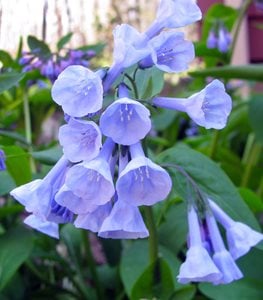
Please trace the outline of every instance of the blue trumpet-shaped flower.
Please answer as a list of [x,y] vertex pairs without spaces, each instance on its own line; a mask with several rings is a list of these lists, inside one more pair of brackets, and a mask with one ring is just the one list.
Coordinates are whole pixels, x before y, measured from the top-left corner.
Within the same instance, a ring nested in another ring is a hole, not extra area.
[[130,146],[130,150],[132,159],[131,160],[120,174],[116,184],[116,188],[119,199],[128,203],[132,205],[138,206],[143,205],[152,205],[156,203],[165,199],[168,195],[171,189],[172,184],[171,179],[168,173],[162,168],[156,164],[151,161],[150,159],[146,158],[142,149],[140,142]]
[[226,53],[229,49],[232,42],[232,38],[230,34],[227,29],[223,26],[219,28],[218,35],[218,50],[223,53]]
[[36,216],[36,218],[32,218],[34,226],[37,230],[37,223],[41,229],[41,224],[46,222],[63,223],[72,222],[73,218],[73,213],[66,208],[61,206],[55,201],[55,197],[57,193],[62,185],[64,181],[66,172],[68,171],[69,165],[68,160],[64,157],[62,157],[46,176],[43,180],[38,179],[24,185],[18,187],[11,191],[11,195],[19,202],[24,205],[26,210]]
[[6,159],[4,151],[0,149],[0,171],[2,171],[6,169],[5,159],[6,161]]
[[189,238],[190,246],[187,252],[186,257],[186,261],[181,265],[179,273],[177,277],[179,283],[184,284],[191,282],[209,282],[213,283],[216,282],[222,278],[222,275],[214,263],[206,249],[203,245],[203,242],[201,236],[200,226],[197,214],[192,206],[188,212],[188,216]]
[[207,212],[206,215],[206,222],[209,234],[209,237],[211,241],[214,253],[213,256],[213,260],[217,267],[223,275],[222,278],[212,283],[216,284],[227,284],[239,279],[243,277],[242,273],[236,264],[233,258],[230,253],[226,249],[223,240],[221,236],[214,217],[211,213]]
[[136,143],[140,140],[144,138],[151,128],[150,112],[146,107],[137,101],[126,98],[121,98],[111,104],[105,111],[102,115],[100,119],[100,127],[103,134],[111,138],[115,142],[124,145],[130,145]]
[[223,129],[226,125],[227,119],[230,113],[232,108],[232,104],[231,97],[225,92],[225,88],[223,84],[218,80],[214,80],[209,84],[201,91],[193,95],[186,99],[177,98],[157,97],[153,99],[153,105],[161,107],[186,112],[193,121],[199,125],[204,127],[207,129],[213,128],[218,129]]
[[232,219],[214,202],[210,200],[209,203],[212,210],[216,218],[221,225],[225,228],[229,250],[233,258],[236,259],[246,254],[252,247],[256,245],[263,240],[263,234],[256,231],[252,229],[248,226],[240,222],[237,222]]
[[216,34],[214,30],[211,30],[209,33],[207,40],[207,48],[212,49],[217,47],[217,42],[218,42]]
[[156,19],[153,23],[148,29],[145,33],[149,38],[151,38],[158,34],[162,29],[167,28],[175,28],[182,27],[189,24],[193,23],[201,19],[202,15],[200,9],[197,5],[194,0],[161,0],[157,11],[157,15]]
[[99,232],[100,229],[102,225],[105,220],[110,214],[112,207],[112,205],[109,201],[108,203],[98,206],[97,207],[94,211],[86,213],[87,214],[79,214],[75,220],[74,224],[76,228],[81,228],[92,231],[93,232]]
[[[90,161],[85,161],[81,163],[74,165],[67,173],[65,181],[65,186],[61,192],[57,197],[57,201],[70,208],[73,209],[73,201],[78,206],[73,210],[77,213],[85,213],[90,211],[91,207],[105,204],[110,201],[115,191],[110,167],[109,162],[114,145],[111,139],[107,139],[98,157]],[[74,197],[72,203],[70,195],[71,191],[78,198]],[[64,195],[68,193],[67,197]]]
[[59,132],[59,140],[64,152],[65,156],[72,162],[78,162],[84,160],[91,160],[97,156],[101,147],[102,143],[101,138],[101,133],[99,128],[96,123],[91,121],[79,120],[71,118],[67,124],[60,127]]
[[150,67],[154,64],[159,69],[169,73],[174,72],[180,72],[184,71],[188,69],[188,64],[195,58],[194,47],[191,42],[184,40],[184,33],[181,32],[165,31],[159,35],[150,40],[148,43],[151,49],[151,55],[146,58],[140,62],[140,67]]
[[80,66],[69,66],[59,75],[52,88],[52,95],[53,99],[57,104],[61,105],[65,113],[73,117],[81,117],[85,116],[90,113],[93,113],[101,109],[103,100],[103,90],[101,77],[99,72],[94,72],[84,67]]
[[114,205],[109,215],[102,224],[98,234],[99,236],[104,238],[123,239],[132,239],[143,238],[148,237],[149,233],[145,225],[140,212],[138,208],[118,199],[114,204]]

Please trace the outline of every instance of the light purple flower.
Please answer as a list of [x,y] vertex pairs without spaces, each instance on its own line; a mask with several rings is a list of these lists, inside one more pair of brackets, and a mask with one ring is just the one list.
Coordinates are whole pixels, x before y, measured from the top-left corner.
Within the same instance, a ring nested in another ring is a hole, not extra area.
[[216,218],[221,225],[226,229],[226,233],[229,250],[233,258],[236,259],[246,254],[252,247],[256,245],[263,240],[263,234],[256,231],[252,229],[247,225],[240,222],[237,222],[232,219],[214,202],[210,200],[209,202],[212,210]]
[[231,36],[227,29],[223,26],[222,25],[219,29],[218,36],[218,50],[223,53],[225,53],[229,50],[232,40]]
[[150,112],[146,107],[137,101],[126,98],[121,98],[111,104],[105,111],[102,115],[100,119],[100,127],[103,134],[109,137],[111,137],[114,142],[124,145],[130,145],[135,143],[144,138],[151,128]]
[[217,267],[219,269],[223,276],[222,278],[215,282],[212,283],[216,284],[227,284],[239,279],[243,277],[242,273],[236,264],[232,256],[226,249],[218,228],[214,216],[210,212],[206,212],[206,222],[208,230],[214,253],[213,260]]
[[192,282],[209,282],[213,283],[221,279],[222,275],[213,262],[207,251],[203,246],[203,242],[201,236],[200,226],[197,215],[193,206],[188,212],[188,218],[189,236],[190,246],[187,252],[186,257],[186,261],[181,265],[178,277],[178,282],[182,284],[186,284]]
[[132,239],[143,238],[148,237],[149,233],[145,225],[140,212],[138,208],[124,202],[120,200],[117,200],[114,205],[108,217],[103,222],[99,231],[98,236],[105,238],[122,239]]
[[46,221],[44,221],[33,214],[30,214],[24,221],[24,223],[33,228],[45,234],[58,239],[59,237],[59,227],[57,223]]
[[[115,145],[110,139],[107,139],[98,157],[90,161],[85,161],[79,164],[75,165],[68,171],[66,176],[65,183],[66,187],[73,192],[73,194],[81,199],[79,205],[84,209],[86,202],[87,204],[87,212],[91,205],[101,205],[105,204],[110,201],[115,191],[110,167],[109,163],[112,152]],[[63,201],[66,207],[71,207],[72,205],[70,202],[70,197],[69,197]]]
[[65,157],[62,157],[46,176],[44,179],[37,179],[24,185],[17,187],[9,193],[19,202],[24,205],[26,210],[31,213],[36,217],[31,220],[34,228],[40,227],[47,222],[58,223],[63,223],[72,222],[73,218],[73,213],[66,208],[61,206],[54,200],[55,196],[62,185],[64,181],[65,175],[70,165],[68,161]]
[[99,73],[92,72],[92,71],[84,67],[80,66],[69,66],[59,75],[53,86],[52,91],[52,96],[54,100],[57,104],[61,105],[65,113],[71,116],[76,117],[81,117],[85,116],[90,113],[93,113],[101,109],[103,100],[103,91],[102,82]]
[[152,205],[156,203],[165,199],[168,195],[171,189],[172,184],[171,179],[168,173],[162,168],[153,162],[149,159],[145,157],[140,143],[136,143],[138,144],[131,145],[130,148],[132,159],[125,168],[120,174],[116,184],[116,188],[119,199],[125,201],[131,205],[139,206],[142,205]]
[[157,97],[153,99],[153,104],[160,107],[186,112],[193,121],[199,125],[204,127],[207,129],[213,128],[218,129],[223,129],[226,125],[227,119],[231,111],[232,107],[232,103],[231,98],[225,91],[224,85],[218,80],[214,80],[209,84],[200,92],[193,95],[186,99],[178,98]]
[[112,207],[111,203],[110,202],[106,203],[106,204],[98,206],[94,211],[86,213],[87,214],[79,214],[76,219],[74,223],[75,227],[84,229],[89,230],[93,232],[98,232],[100,229],[104,221],[109,215],[111,211]]
[[0,149],[0,171],[2,171],[6,169],[6,165],[5,163],[6,157],[4,151]]
[[184,33],[181,32],[165,31],[159,35],[150,40],[148,43],[151,49],[151,55],[146,58],[140,62],[140,67],[150,67],[154,64],[159,69],[169,73],[174,72],[180,72],[184,71],[188,69],[188,64],[195,58],[194,47],[191,42],[184,40]]
[[150,54],[150,50],[147,44],[147,37],[139,32],[133,27],[127,24],[117,25],[113,32],[114,38],[113,63],[109,70],[108,69],[107,75],[103,82],[105,94],[120,74],[124,68],[127,68],[133,65]]
[[102,139],[100,130],[96,123],[91,121],[79,120],[71,118],[67,124],[60,127],[59,132],[59,140],[64,152],[65,156],[72,162],[78,162],[84,160],[91,160],[97,156],[101,147],[102,143],[101,139]]
[[193,23],[201,19],[202,15],[200,9],[197,5],[194,0],[161,0],[158,8],[156,20],[152,24],[145,33],[149,38],[151,38],[158,34],[162,29],[167,28],[175,28],[182,27],[189,24]]
[[211,30],[209,33],[207,40],[207,44],[206,42],[207,48],[212,49],[217,47],[217,44],[218,42],[216,34],[214,30]]

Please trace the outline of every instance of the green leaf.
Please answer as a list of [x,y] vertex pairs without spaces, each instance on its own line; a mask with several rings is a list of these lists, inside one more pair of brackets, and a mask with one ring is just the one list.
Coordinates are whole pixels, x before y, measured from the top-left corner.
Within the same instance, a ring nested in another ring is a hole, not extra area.
[[[209,198],[213,200],[227,213],[235,220],[243,222],[247,224],[256,230],[261,231],[257,221],[254,216],[240,196],[237,190],[229,178],[217,164],[204,155],[181,144],[173,148],[167,150],[160,154],[157,161],[162,164],[174,164],[180,166],[195,182],[198,186]],[[174,168],[169,168],[170,173],[173,181],[173,188],[182,198],[186,200],[195,195],[189,195],[189,182],[183,174]]]
[[13,64],[13,60],[9,53],[3,50],[0,50],[0,60],[5,68],[11,66]]
[[6,73],[0,74],[0,93],[2,93],[4,91],[9,89],[17,84],[24,76],[25,75],[21,73],[9,72],[11,73]]
[[219,77],[225,79],[242,79],[259,81],[263,81],[263,65],[261,64],[254,65],[250,64],[246,65],[232,66],[227,66],[211,68],[190,72],[188,74],[194,77],[209,77],[209,76],[218,78]]
[[29,256],[32,250],[33,246],[33,237],[31,232],[22,227],[17,228],[13,228],[4,234],[0,236],[0,246],[1,244],[0,251],[0,290],[2,290],[8,282],[17,271],[21,265]]
[[22,135],[18,133],[13,131],[3,130],[0,129],[0,134],[1,136],[5,136],[11,138],[16,141],[18,141],[24,144],[28,145],[28,143],[23,135]]
[[34,54],[42,58],[46,59],[50,57],[51,56],[51,52],[47,44],[43,41],[37,39],[36,37],[32,36],[28,36],[27,41],[29,47],[32,52],[34,52]]
[[169,299],[170,300],[189,300],[194,299],[194,298],[196,291],[196,287],[193,285],[187,285],[176,291],[174,293]]
[[[263,144],[263,132],[262,128],[263,110],[263,102],[262,95],[254,95],[249,103],[249,111],[248,113],[249,117],[249,121],[252,128],[255,134],[256,140],[262,144]],[[263,67],[262,65],[262,69],[263,71]]]
[[31,172],[29,156],[21,147],[15,146],[3,146],[2,149],[4,150],[6,157],[6,163],[7,169],[10,174],[13,178],[17,185],[21,185],[26,183],[32,180],[32,176]]
[[177,254],[184,244],[185,244],[188,230],[186,215],[187,213],[186,203],[180,203],[174,205],[170,207],[165,217],[165,221],[161,225],[159,229],[159,239],[160,243],[172,251]]
[[18,204],[13,204],[11,205],[5,205],[0,207],[0,217],[3,217],[8,216],[14,214],[20,213],[20,212],[24,211],[24,209],[22,205]]
[[98,43],[93,45],[83,46],[76,49],[78,50],[87,51],[91,50],[96,52],[96,56],[97,55],[102,52],[106,45],[105,43]]
[[242,197],[249,207],[254,213],[258,213],[263,212],[263,204],[262,200],[256,193],[251,190],[247,188],[239,188],[239,191]]
[[71,32],[61,38],[59,40],[57,43],[57,48],[59,52],[71,39],[73,34],[72,32]]
[[58,146],[45,150],[34,152],[32,152],[32,157],[34,157],[34,158],[42,163],[50,165],[54,165],[60,158],[63,154],[62,150],[60,146]]
[[136,74],[136,79],[139,97],[139,99],[148,99],[156,95],[162,91],[164,84],[164,80],[163,75],[164,73],[155,67],[154,67],[143,70],[139,69]]
[[210,284],[205,283],[199,284],[199,288],[203,294],[214,300],[226,300],[224,299],[239,300],[243,299],[245,300],[249,299],[258,300],[263,300],[263,288],[262,290],[263,280],[243,279],[230,284],[214,286]]
[[8,193],[14,188],[16,187],[15,183],[13,179],[9,174],[7,171],[1,171],[0,174],[0,196],[6,195]]

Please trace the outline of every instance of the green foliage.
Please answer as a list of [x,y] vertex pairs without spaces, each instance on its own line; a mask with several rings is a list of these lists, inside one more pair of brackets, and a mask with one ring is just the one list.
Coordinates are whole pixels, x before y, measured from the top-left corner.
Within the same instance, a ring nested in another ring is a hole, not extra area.
[[0,74],[0,93],[2,93],[4,91],[9,89],[17,84],[22,78],[23,80],[24,74],[23,74],[12,72],[8,73],[6,73]]
[[[250,100],[249,105],[249,121],[252,128],[255,134],[256,139],[259,143],[263,144],[263,137],[262,124],[263,108],[263,104],[262,95],[256,95]],[[263,73],[263,65],[262,67],[262,75]]]
[[73,33],[71,32],[61,38],[57,43],[57,48],[59,52],[67,43],[69,43],[72,37]]
[[51,52],[48,46],[45,42],[40,40],[33,36],[28,36],[27,42],[29,47],[31,51],[41,58],[43,59],[47,59],[48,58],[51,56]]

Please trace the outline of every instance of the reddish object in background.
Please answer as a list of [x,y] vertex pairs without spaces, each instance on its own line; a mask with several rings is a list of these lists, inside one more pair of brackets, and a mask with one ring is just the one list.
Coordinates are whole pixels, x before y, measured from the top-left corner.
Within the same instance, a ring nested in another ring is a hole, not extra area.
[[[263,30],[256,27],[256,24],[262,24],[263,26],[263,12],[256,8],[254,4],[252,4],[249,10],[248,15],[248,37],[250,56],[250,61],[255,63],[258,62],[263,62]],[[205,14],[210,6],[217,3],[224,3],[224,1],[222,0],[216,1],[218,0],[198,0],[198,4],[201,9],[202,13]]]

